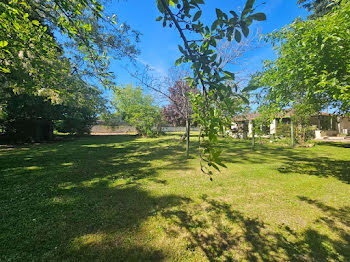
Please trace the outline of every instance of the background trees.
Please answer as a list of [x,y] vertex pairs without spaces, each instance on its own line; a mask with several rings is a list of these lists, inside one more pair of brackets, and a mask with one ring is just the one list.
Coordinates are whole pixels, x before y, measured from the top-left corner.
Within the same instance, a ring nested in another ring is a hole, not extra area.
[[102,93],[98,88],[91,86],[76,78],[75,81],[71,81],[66,94],[61,95],[62,102],[58,103],[48,98],[41,96],[37,96],[29,94],[15,94],[11,89],[7,89],[6,96],[1,99],[5,101],[1,110],[2,114],[0,117],[1,123],[7,136],[13,141],[23,141],[21,142],[48,140],[52,139],[54,129],[60,132],[75,134],[86,134],[90,133],[90,129],[99,114],[106,112],[106,100],[103,98]]
[[116,111],[115,115],[135,127],[139,135],[147,136],[151,136],[156,133],[160,131],[158,127],[160,127],[161,119],[160,108],[154,105],[154,101],[151,95],[146,95],[140,87],[134,87],[130,84],[125,87],[114,91],[112,103]]

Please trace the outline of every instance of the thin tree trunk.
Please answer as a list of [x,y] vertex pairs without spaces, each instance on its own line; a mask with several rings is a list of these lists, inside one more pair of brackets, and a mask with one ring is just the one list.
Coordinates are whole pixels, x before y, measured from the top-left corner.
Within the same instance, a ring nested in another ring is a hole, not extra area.
[[252,120],[252,149],[256,148],[255,147],[255,129],[254,120]]
[[295,144],[294,139],[294,127],[293,120],[291,120],[291,145],[293,148]]
[[186,157],[189,158],[190,142],[190,120],[187,115],[186,120]]

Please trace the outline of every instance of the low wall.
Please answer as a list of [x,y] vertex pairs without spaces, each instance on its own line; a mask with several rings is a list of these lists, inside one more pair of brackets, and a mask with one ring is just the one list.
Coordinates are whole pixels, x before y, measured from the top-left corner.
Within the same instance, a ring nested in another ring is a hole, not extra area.
[[[185,132],[186,130],[186,128],[184,127],[163,127],[160,129],[164,132]],[[199,128],[197,127],[191,127],[191,131],[199,131]]]
[[325,137],[331,137],[338,136],[339,132],[338,134],[338,131],[326,130],[328,131],[315,130],[315,138],[318,139]]
[[[136,131],[135,127],[131,126],[114,126],[100,125],[96,125],[92,127],[91,132],[93,134],[121,134],[126,133],[124,134],[131,133],[136,133]],[[184,127],[163,127],[160,129],[164,132],[185,132],[186,128]],[[199,131],[199,127],[191,127],[191,131]]]
[[97,134],[95,133],[101,134],[126,133],[135,133],[136,131],[136,129],[132,126],[114,126],[100,125],[96,125],[92,127],[91,132],[93,134]]

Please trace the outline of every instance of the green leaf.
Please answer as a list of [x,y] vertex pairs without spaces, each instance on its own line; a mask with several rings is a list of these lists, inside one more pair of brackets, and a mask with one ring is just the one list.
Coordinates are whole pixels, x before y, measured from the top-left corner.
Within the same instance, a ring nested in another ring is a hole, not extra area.
[[241,90],[243,91],[241,92],[246,92],[253,91],[257,90],[259,87],[260,86],[254,85],[249,85]]
[[[157,6],[159,11],[164,14],[165,13],[165,9],[161,0],[157,0]],[[165,0],[166,4],[169,5],[169,0]]]
[[239,43],[240,43],[242,36],[241,37],[241,32],[237,30],[235,30],[235,40]]
[[85,29],[88,31],[91,31],[92,29],[91,24],[84,24],[83,27]]
[[238,19],[238,16],[236,12],[232,11],[229,12],[233,15],[234,19]]
[[217,45],[216,39],[214,38],[213,37],[210,41],[210,45],[212,45],[214,47],[218,46]]
[[200,9],[198,12],[196,12],[195,16],[194,14],[193,22],[197,21],[201,16],[202,12]]
[[178,66],[182,63],[182,57],[180,58],[175,61],[175,65]]
[[245,37],[248,37],[249,33],[249,29],[247,25],[246,24],[242,24],[241,29]]
[[220,9],[216,8],[216,14],[219,20],[220,19],[221,19],[223,15],[223,13]]
[[256,13],[251,16],[250,17],[255,20],[258,21],[265,21],[266,19],[266,15],[263,13]]
[[11,71],[10,70],[6,68],[0,67],[0,71],[4,72],[5,73],[10,73]]
[[224,74],[229,77],[233,80],[235,79],[235,74],[231,72],[227,71],[224,71]]
[[160,16],[156,18],[156,21],[161,21],[163,17],[161,16]]
[[171,0],[169,2],[169,3],[174,9],[175,7],[175,3]]
[[252,9],[255,2],[255,0],[247,0],[247,1],[241,15],[241,17],[245,17],[249,12],[251,12]]
[[211,31],[214,31],[217,27],[219,23],[219,20],[215,20],[212,25],[211,27]]
[[39,21],[35,20],[32,20],[32,24],[37,25],[35,26],[39,26],[40,25]]
[[0,48],[2,48],[8,45],[8,42],[6,41],[0,41]]

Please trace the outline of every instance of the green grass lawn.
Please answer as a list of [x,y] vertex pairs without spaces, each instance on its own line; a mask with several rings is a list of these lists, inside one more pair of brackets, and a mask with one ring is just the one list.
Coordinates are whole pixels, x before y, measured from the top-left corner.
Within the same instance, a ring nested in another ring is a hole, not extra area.
[[0,261],[198,261],[350,261],[350,144],[319,144],[311,148],[290,148],[267,144],[257,146],[256,150],[252,152],[250,142],[227,139],[221,142],[227,167],[211,181],[200,172],[195,143],[190,161],[184,158],[184,145],[178,141],[179,136],[166,136],[159,138],[140,138],[133,136],[94,136],[54,144],[38,145],[10,148],[0,147]]

